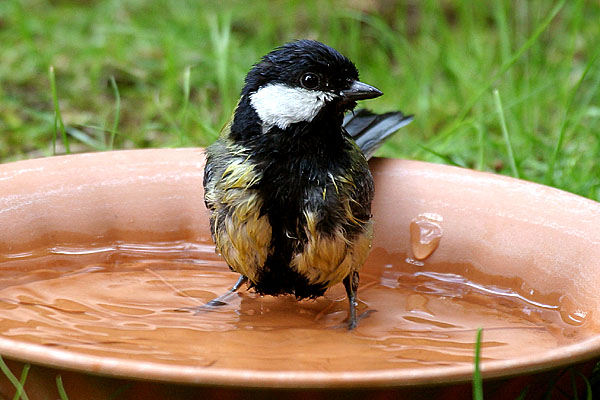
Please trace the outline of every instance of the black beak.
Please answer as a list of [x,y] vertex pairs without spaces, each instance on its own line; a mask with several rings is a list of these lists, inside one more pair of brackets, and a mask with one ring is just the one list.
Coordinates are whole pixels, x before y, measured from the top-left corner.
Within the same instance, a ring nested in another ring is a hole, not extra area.
[[349,100],[354,101],[375,98],[380,96],[384,94],[378,89],[372,86],[359,81],[352,81],[352,82],[349,88],[341,91],[341,96]]

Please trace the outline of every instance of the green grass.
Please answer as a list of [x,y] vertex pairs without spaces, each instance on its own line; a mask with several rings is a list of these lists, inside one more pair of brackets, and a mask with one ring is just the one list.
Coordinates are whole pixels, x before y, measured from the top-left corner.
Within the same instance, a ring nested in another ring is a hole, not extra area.
[[213,141],[234,107],[246,72],[261,55],[290,39],[308,37],[333,45],[357,63],[364,81],[378,86],[386,95],[363,104],[380,112],[399,108],[416,115],[416,119],[381,150],[380,155],[448,163],[506,174],[551,185],[595,199],[600,199],[600,167],[595,159],[600,152],[600,41],[600,4],[593,0],[511,2],[507,0],[468,1],[376,2],[361,3],[357,1],[253,2],[251,7],[239,2],[153,1],[131,0],[122,1],[6,0],[0,2],[0,57],[0,160],[7,161],[53,154],[52,139],[58,140],[57,153],[147,147],[204,146]]
[[245,73],[258,58],[274,47],[294,38],[316,38],[337,48],[357,63],[363,80],[380,88],[386,95],[363,104],[377,111],[400,109],[416,115],[415,121],[384,146],[379,155],[446,163],[520,177],[600,200],[600,46],[600,4],[597,0],[461,1],[327,1],[253,2],[177,0],[1,0],[0,11],[0,162],[72,152],[151,147],[206,146],[213,141],[235,106]]
[[63,385],[62,376],[60,375],[59,374],[56,378],[56,383],[59,394],[61,400],[68,400],[68,396],[65,390]]
[[12,400],[18,400],[20,399],[25,400],[29,400],[28,396],[24,390],[24,385],[26,381],[30,367],[29,363],[23,368],[20,380],[15,376],[9,368],[4,361],[0,355],[0,369],[2,372],[8,379],[15,389],[15,394]]
[[472,390],[472,396],[473,400],[484,400],[483,389],[483,382],[480,368],[481,358],[481,349],[483,329],[479,328],[477,331],[475,344],[474,367]]
[[59,127],[61,134],[66,154],[70,153],[69,139],[68,139],[63,120],[61,115],[57,92],[55,74],[53,66],[49,66],[49,77],[54,108],[54,129],[52,138],[52,142],[53,154],[56,154],[57,134]]

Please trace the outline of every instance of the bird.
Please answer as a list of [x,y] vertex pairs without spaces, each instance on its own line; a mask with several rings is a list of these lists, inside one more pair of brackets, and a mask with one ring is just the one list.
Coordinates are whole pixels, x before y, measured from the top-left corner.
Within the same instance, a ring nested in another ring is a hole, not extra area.
[[374,194],[374,182],[367,161],[387,137],[413,119],[400,111],[376,114],[364,109],[354,111],[358,101],[379,97],[383,94],[379,89],[360,81],[356,66],[338,51],[318,41],[303,39],[286,43],[263,56],[249,71],[231,120],[223,129],[218,139],[205,149],[204,201],[210,215],[210,228],[216,252],[223,257],[230,269],[241,275],[229,291],[201,306],[202,310],[227,304],[225,299],[245,284],[259,295],[292,295],[299,299],[313,299],[323,295],[330,287],[343,282],[349,303],[347,328],[351,330],[357,326],[356,295],[359,283],[359,271],[370,251],[373,234],[372,202]]

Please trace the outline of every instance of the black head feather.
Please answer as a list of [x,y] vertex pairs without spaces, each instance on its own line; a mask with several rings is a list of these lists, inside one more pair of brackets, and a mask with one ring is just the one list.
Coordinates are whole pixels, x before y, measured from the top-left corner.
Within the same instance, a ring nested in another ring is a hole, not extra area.
[[318,41],[304,39],[291,42],[277,48],[266,55],[256,64],[248,74],[245,81],[245,85],[242,91],[242,95],[247,95],[270,83],[281,83],[290,86],[300,86],[300,80],[303,74],[310,72],[319,75],[320,83],[316,90],[337,92],[346,88],[351,80],[358,80],[358,71],[356,67],[351,61],[336,50]]

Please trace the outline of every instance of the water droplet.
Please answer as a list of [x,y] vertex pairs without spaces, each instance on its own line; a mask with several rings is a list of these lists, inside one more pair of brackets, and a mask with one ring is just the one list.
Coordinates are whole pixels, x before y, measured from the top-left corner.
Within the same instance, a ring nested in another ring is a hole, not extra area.
[[417,216],[420,217],[425,218],[429,220],[439,222],[443,222],[443,218],[441,215],[434,213],[422,213]]
[[584,309],[578,301],[573,298],[571,294],[567,294],[560,297],[560,306],[559,310],[562,320],[566,323],[573,326],[580,326],[584,324],[589,316],[590,312]]
[[410,257],[407,257],[405,260],[406,263],[417,266],[421,267],[424,266],[424,263],[421,261],[416,260]]
[[435,251],[439,244],[443,234],[443,229],[439,223],[444,219],[437,214],[425,213],[426,214],[421,214],[411,222],[410,227],[411,246],[414,257],[418,260],[423,260],[430,256]]

